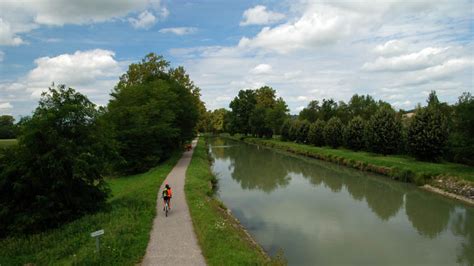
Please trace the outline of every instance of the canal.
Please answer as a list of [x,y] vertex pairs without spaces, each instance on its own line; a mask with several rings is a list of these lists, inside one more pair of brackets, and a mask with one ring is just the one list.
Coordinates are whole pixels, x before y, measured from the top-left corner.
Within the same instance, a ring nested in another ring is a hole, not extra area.
[[212,170],[219,180],[218,196],[262,247],[273,256],[281,249],[290,265],[421,265],[474,265],[474,207],[419,189],[414,185],[393,181],[385,177],[363,172],[313,159],[301,157],[257,146],[222,138],[209,138],[209,150],[214,160]]

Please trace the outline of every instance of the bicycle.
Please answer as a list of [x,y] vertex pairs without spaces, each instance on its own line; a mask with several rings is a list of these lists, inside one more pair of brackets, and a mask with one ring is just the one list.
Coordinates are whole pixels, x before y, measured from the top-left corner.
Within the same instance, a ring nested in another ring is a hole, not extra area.
[[[170,211],[169,204],[169,199],[170,201],[169,197],[165,202],[164,213],[165,211],[165,217],[169,216],[168,215],[169,209]],[[160,198],[164,198],[163,196]]]

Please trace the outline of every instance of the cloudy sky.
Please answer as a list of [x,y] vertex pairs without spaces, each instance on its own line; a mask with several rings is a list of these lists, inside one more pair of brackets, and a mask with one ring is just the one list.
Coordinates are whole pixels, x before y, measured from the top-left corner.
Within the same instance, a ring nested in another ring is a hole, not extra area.
[[292,113],[296,113],[314,99],[330,98],[347,101],[354,93],[371,95],[377,99],[384,99],[398,108],[410,109],[418,103],[424,103],[430,90],[436,90],[441,100],[454,103],[462,92],[474,92],[474,0],[284,0],[278,1],[230,0],[101,0],[0,0],[0,114],[11,114],[17,117],[29,115],[36,106],[40,95],[52,82],[68,85],[87,95],[94,102],[102,105],[108,102],[110,92],[129,63],[138,61],[149,52],[161,54],[175,66],[182,65],[202,91],[202,97],[209,109],[226,107],[240,89],[257,88],[263,85],[270,85],[287,101]]

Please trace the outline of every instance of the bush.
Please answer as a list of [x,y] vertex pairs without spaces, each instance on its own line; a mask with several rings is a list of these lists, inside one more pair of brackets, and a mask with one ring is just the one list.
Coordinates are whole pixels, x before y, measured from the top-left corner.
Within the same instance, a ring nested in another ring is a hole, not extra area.
[[425,160],[434,161],[440,158],[445,148],[448,137],[448,132],[446,119],[437,108],[429,107],[428,108],[418,109],[414,118],[409,125],[407,139],[408,137],[408,147],[410,154],[411,154],[418,159]]
[[308,140],[310,144],[317,146],[323,146],[325,143],[324,138],[324,134],[325,122],[322,120],[318,119],[316,122],[311,124],[310,127],[308,134]]
[[32,232],[55,226],[71,220],[84,214],[96,211],[104,205],[108,194],[108,189],[102,177],[110,159],[114,156],[115,147],[109,135],[110,131],[105,126],[100,118],[101,114],[87,98],[71,88],[67,89],[63,86],[58,86],[43,94],[38,106],[31,118],[23,120],[18,145],[6,151],[0,158],[0,222],[0,234],[22,232]]
[[343,137],[343,125],[340,119],[336,117],[332,117],[327,123],[324,130],[324,137],[326,144],[334,148],[335,148],[339,147],[342,143]]
[[344,133],[344,137],[346,146],[351,149],[357,151],[363,149],[365,146],[365,136],[364,132],[366,125],[365,121],[359,116],[356,116],[349,122]]
[[290,122],[292,123],[291,124],[289,130],[289,140],[292,141],[296,141],[298,137],[299,132],[301,125],[302,122],[298,120],[294,120]]
[[392,154],[398,151],[402,135],[401,134],[401,124],[400,120],[396,119],[395,111],[388,107],[382,107],[372,116],[368,123],[366,132],[366,136],[369,148],[374,152],[384,154]]

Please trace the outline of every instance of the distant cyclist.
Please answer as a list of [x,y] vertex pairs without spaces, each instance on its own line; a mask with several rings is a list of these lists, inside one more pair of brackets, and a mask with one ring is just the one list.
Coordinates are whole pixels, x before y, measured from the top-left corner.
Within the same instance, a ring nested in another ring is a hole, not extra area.
[[170,210],[171,208],[170,200],[172,197],[172,191],[171,187],[167,184],[166,184],[164,189],[162,193],[163,201],[163,210],[165,210],[166,201],[167,203],[168,201],[168,206]]

